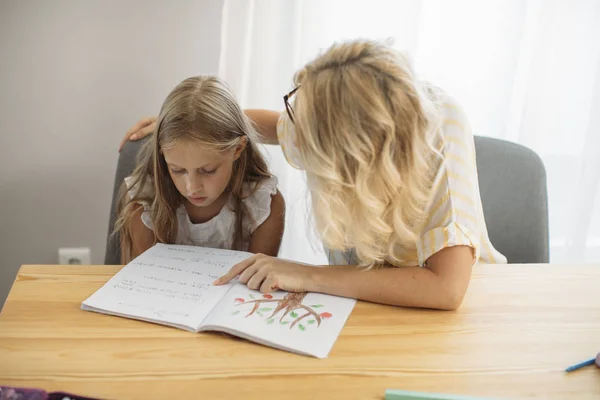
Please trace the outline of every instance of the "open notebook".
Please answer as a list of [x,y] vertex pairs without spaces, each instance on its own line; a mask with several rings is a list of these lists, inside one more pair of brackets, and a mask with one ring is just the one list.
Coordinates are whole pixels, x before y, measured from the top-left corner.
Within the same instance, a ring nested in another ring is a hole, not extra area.
[[232,283],[221,286],[212,286],[213,281],[225,273],[234,265],[253,255],[244,252],[177,245],[156,244],[124,267],[102,287],[82,303],[81,309],[167,325],[190,331],[221,331],[272,347],[301,354],[324,358],[328,355],[357,300],[314,293],[287,293],[281,291],[266,295],[249,289],[244,284]]

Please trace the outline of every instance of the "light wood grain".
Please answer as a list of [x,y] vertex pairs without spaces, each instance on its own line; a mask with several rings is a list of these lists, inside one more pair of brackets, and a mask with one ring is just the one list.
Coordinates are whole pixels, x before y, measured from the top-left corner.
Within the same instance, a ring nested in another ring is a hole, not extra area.
[[120,268],[103,266],[22,266],[0,316],[0,384],[43,388],[112,399],[228,398],[263,399],[278,398],[383,399],[386,388],[485,396],[503,399],[600,399],[600,369],[591,367],[568,375],[562,372],[566,366],[594,356],[600,349],[600,266],[505,265],[501,266],[477,266],[464,304],[456,313],[395,308],[359,302],[354,310],[328,359],[320,360],[287,353],[219,334],[196,334],[142,322],[81,311],[80,304]]

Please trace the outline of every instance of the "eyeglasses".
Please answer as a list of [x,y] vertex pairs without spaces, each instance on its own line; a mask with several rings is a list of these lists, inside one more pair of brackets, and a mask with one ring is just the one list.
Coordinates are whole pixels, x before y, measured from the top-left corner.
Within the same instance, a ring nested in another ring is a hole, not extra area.
[[292,123],[294,123],[294,119],[293,117],[294,113],[292,108],[289,102],[289,100],[296,92],[300,86],[298,86],[289,93],[283,97],[286,108],[286,110],[290,119]]

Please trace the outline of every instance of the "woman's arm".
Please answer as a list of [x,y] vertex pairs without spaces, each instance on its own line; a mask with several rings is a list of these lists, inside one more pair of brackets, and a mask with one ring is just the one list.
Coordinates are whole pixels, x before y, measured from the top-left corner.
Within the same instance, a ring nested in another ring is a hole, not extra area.
[[331,268],[323,268],[313,274],[312,283],[309,287],[310,291],[320,292],[359,299],[373,302],[401,306],[453,310],[459,307],[466,292],[471,276],[473,261],[473,254],[472,249],[466,246],[457,246],[443,249],[428,259],[426,267],[396,267],[381,268],[364,271],[356,267],[338,266]]
[[[276,111],[260,109],[246,109],[245,113],[253,123],[258,132],[260,133],[263,143],[267,144],[278,145],[277,130],[277,122],[280,114]],[[126,133],[120,144],[119,151],[121,151],[123,147],[128,140],[134,141],[139,140],[151,134],[155,130],[157,118],[153,116],[140,119]]]
[[269,292],[279,289],[295,292],[309,291],[354,298],[379,303],[399,306],[453,310],[459,307],[466,292],[470,280],[473,263],[473,250],[466,246],[456,246],[443,249],[429,258],[426,267],[391,267],[368,270],[362,270],[355,266],[313,267],[262,255],[257,255],[236,265],[226,274],[214,283],[218,285],[226,283],[238,275],[241,283],[247,284],[249,288]]
[[271,212],[268,218],[253,232],[248,251],[256,254],[259,253],[271,256],[277,256],[281,243],[284,230],[285,220],[285,202],[283,197],[279,191],[272,196],[271,205]]
[[254,124],[255,127],[261,136],[263,143],[267,144],[278,145],[279,143],[277,135],[277,124],[280,113],[272,110],[258,109],[246,109],[244,112]]

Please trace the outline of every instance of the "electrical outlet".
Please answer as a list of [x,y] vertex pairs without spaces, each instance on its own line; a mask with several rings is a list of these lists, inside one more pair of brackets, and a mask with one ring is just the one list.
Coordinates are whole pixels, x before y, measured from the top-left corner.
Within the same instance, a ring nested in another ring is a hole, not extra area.
[[91,253],[89,247],[82,247],[80,248],[59,248],[59,264],[64,265],[72,264],[89,265],[91,264]]

